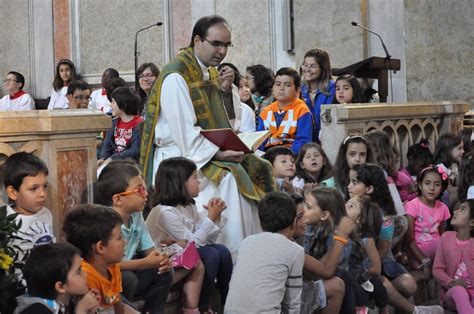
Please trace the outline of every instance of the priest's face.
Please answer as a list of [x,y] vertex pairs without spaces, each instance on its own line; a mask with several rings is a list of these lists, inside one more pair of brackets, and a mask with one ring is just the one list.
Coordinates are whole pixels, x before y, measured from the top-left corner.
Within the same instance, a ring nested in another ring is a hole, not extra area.
[[219,23],[209,28],[205,38],[201,38],[197,35],[194,39],[194,51],[196,55],[204,65],[209,66],[216,66],[220,64],[226,56],[228,48],[231,46],[231,34],[229,28],[223,23]]

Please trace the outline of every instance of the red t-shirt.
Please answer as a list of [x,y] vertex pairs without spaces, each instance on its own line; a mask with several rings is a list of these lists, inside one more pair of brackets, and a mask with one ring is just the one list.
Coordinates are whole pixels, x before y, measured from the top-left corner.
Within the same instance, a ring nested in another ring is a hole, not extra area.
[[133,132],[133,128],[144,121],[139,115],[133,117],[129,122],[123,122],[119,117],[116,126],[114,130],[114,140],[116,147],[115,153],[120,153],[126,150],[131,140]]

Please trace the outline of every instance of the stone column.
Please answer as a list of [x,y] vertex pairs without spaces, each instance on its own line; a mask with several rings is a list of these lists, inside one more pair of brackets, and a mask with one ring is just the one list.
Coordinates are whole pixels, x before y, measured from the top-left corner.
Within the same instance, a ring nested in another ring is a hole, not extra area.
[[[84,192],[87,203],[92,201],[92,189],[87,189],[96,179],[96,137],[99,132],[111,128],[111,118],[105,115],[87,110],[41,110],[43,111],[0,112],[0,157],[3,163],[5,158],[19,151],[31,152],[40,157],[47,165],[49,169],[49,186],[47,206],[51,211],[53,215],[54,232],[59,241],[62,237],[62,223],[65,216],[74,206],[80,203]],[[7,200],[4,194],[2,199]]]

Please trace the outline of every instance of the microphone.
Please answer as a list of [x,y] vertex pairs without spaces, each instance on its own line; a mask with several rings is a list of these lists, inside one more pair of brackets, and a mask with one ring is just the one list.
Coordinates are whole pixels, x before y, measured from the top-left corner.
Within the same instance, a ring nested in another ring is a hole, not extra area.
[[138,59],[139,53],[137,49],[138,38],[138,34],[143,31],[155,26],[160,26],[164,23],[160,22],[158,22],[141,29],[136,32],[135,36],[134,49],[135,65],[134,70],[135,68],[135,88],[137,92],[138,90],[138,78],[136,77],[137,73],[138,65]]
[[359,27],[377,36],[380,40],[383,48],[386,54],[386,59],[390,59],[391,57],[391,56],[388,51],[387,47],[385,45],[383,40],[379,34],[366,27],[363,26],[356,22],[352,21],[351,24],[351,25]]

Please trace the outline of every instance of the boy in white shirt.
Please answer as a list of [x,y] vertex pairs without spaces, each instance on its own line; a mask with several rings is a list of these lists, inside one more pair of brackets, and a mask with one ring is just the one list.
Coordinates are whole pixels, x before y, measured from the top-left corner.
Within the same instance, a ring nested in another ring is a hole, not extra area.
[[0,104],[0,111],[16,111],[20,110],[22,111],[35,109],[35,103],[33,99],[30,95],[26,93],[22,90],[24,86],[25,82],[25,78],[21,73],[13,71],[9,71],[4,82],[4,88],[8,91],[8,95],[6,95],[1,99]]
[[47,244],[55,242],[55,238],[53,231],[52,216],[50,210],[45,207],[47,199],[48,177],[48,168],[42,160],[33,154],[24,152],[20,152],[14,154],[7,158],[3,166],[4,186],[9,199],[10,204],[7,208],[7,215],[18,214],[16,221],[21,220],[22,224],[16,235],[19,239],[14,240],[13,244],[18,246],[21,250],[18,254],[20,262],[26,254],[34,247],[38,245]]

